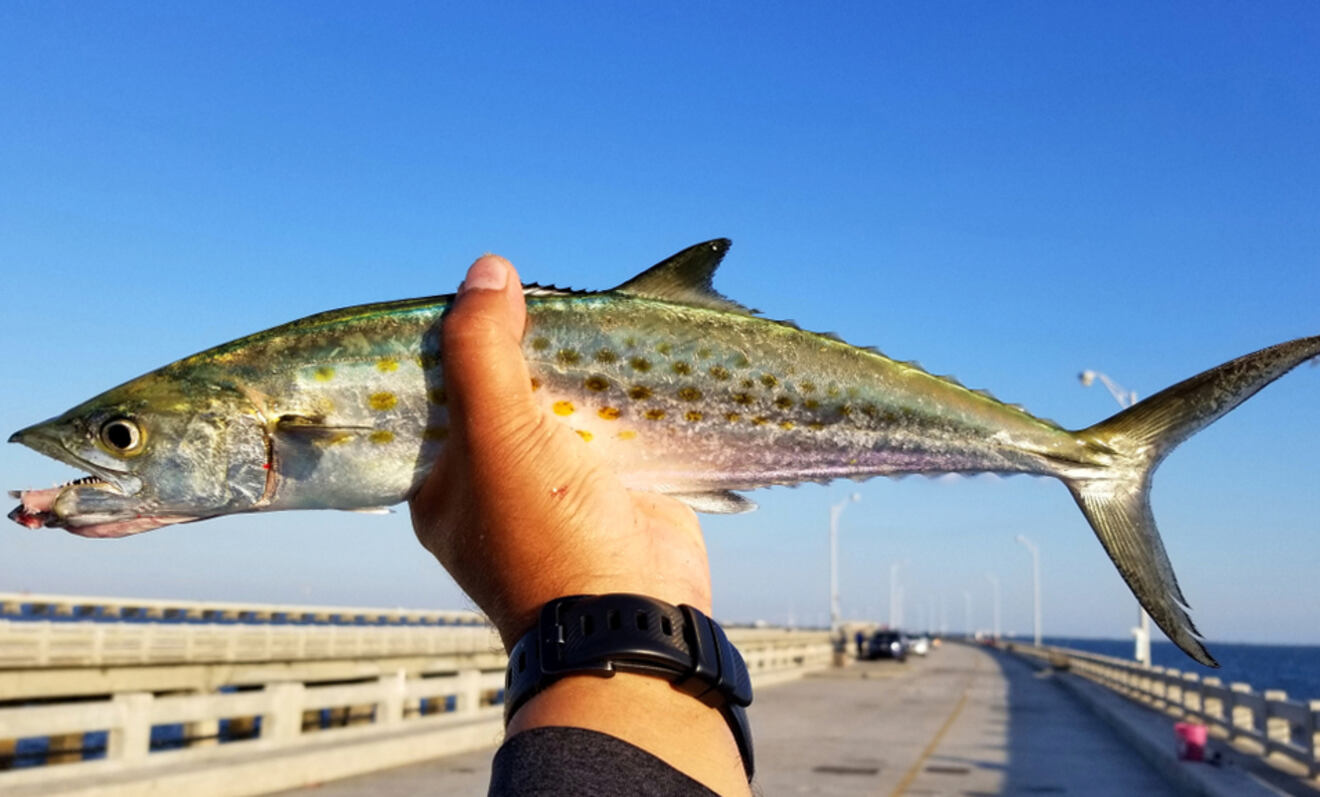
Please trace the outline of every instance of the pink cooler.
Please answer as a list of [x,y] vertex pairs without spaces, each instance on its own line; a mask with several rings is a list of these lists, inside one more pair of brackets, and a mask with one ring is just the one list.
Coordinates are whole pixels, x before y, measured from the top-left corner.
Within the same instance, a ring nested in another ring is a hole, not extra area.
[[1190,761],[1204,761],[1207,741],[1207,726],[1197,723],[1179,722],[1174,725],[1174,729],[1177,740],[1178,759]]

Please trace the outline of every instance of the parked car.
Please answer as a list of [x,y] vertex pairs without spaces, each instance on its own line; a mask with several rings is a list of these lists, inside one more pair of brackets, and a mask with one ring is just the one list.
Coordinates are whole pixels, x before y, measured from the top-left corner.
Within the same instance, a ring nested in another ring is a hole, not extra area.
[[906,660],[907,650],[906,640],[898,631],[877,631],[868,640],[866,648],[866,658],[870,660],[890,658],[901,662]]
[[920,634],[911,638],[909,646],[912,653],[919,656],[927,656],[931,647],[931,640],[929,636],[925,634]]

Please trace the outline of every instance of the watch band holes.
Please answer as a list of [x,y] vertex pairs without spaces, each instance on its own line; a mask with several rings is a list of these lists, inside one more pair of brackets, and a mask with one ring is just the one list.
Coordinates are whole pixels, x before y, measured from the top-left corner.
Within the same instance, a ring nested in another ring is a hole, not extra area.
[[621,618],[618,609],[608,609],[606,615],[606,620],[607,626],[610,630],[615,631],[620,630],[621,626]]
[[666,636],[671,636],[673,632],[672,623],[669,617],[665,616],[661,616],[661,627],[662,633]]
[[590,636],[595,632],[595,627],[594,617],[591,615],[583,615],[581,618],[581,625],[583,636]]
[[648,631],[649,619],[645,612],[639,610],[636,614],[636,624],[639,631]]

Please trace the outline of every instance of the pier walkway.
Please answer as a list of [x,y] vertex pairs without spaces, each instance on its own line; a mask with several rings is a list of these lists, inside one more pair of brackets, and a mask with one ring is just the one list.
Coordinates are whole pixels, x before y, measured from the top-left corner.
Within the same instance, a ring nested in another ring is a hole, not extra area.
[[[1049,675],[1010,655],[949,643],[925,658],[911,657],[905,665],[889,661],[855,663],[845,668],[821,671],[792,682],[759,691],[750,710],[757,751],[759,788],[766,795],[926,795],[1057,794],[1080,795],[1157,795],[1182,793]],[[318,786],[315,797],[397,796],[422,794],[485,795],[492,751],[488,749]],[[314,792],[305,789],[282,793],[288,796],[306,797]]]

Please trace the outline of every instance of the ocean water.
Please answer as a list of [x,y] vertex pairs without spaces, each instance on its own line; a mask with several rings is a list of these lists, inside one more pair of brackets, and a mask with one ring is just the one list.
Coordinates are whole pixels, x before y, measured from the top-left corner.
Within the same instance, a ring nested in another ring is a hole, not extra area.
[[[1254,691],[1262,693],[1268,689],[1286,690],[1290,700],[1302,702],[1320,698],[1320,645],[1280,645],[1225,643],[1213,643],[1206,646],[1221,665],[1218,669],[1206,667],[1192,660],[1174,645],[1166,641],[1153,641],[1151,649],[1152,664],[1221,679],[1225,685],[1235,682],[1249,683]],[[1128,660],[1132,659],[1134,646],[1132,640],[1045,637],[1043,641],[1047,645],[1070,648]]]

